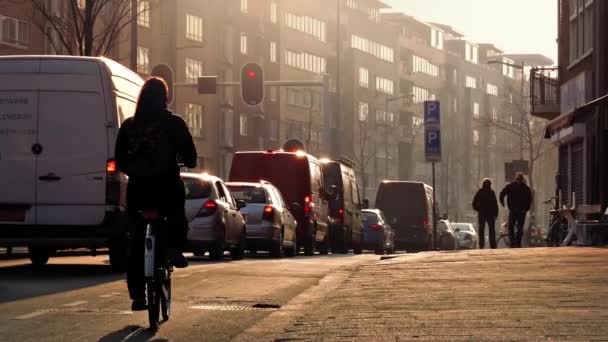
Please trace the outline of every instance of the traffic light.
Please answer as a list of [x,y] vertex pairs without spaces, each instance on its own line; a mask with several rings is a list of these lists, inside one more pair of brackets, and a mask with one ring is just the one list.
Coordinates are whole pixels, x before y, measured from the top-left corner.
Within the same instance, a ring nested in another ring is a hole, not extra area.
[[264,97],[264,76],[262,67],[256,63],[249,63],[242,67],[241,80],[241,95],[244,102],[250,106],[254,106],[260,104]]
[[172,104],[174,96],[174,86],[173,71],[168,65],[164,64],[158,64],[152,69],[151,76],[160,78],[164,79],[167,84],[168,88],[168,96],[167,103],[168,105]]

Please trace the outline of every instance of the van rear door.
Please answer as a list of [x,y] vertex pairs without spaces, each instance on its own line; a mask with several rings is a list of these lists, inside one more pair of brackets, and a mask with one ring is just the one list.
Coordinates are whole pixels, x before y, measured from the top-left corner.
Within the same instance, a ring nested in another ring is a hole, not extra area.
[[[38,92],[34,90],[30,91],[8,91],[0,90],[0,222],[24,224],[35,224],[35,191],[36,157],[33,151],[36,151],[38,108]],[[2,75],[1,79],[5,89],[11,87],[10,76]]]
[[60,85],[53,89],[40,91],[39,100],[40,104],[38,142],[43,147],[38,157],[37,178],[37,223],[45,225],[63,224],[76,225],[98,225],[102,223],[105,215],[106,193],[106,165],[109,155],[106,130],[106,104],[104,100],[99,64],[91,62],[72,63],[63,65],[56,62],[48,66],[48,73],[59,73],[52,76]]

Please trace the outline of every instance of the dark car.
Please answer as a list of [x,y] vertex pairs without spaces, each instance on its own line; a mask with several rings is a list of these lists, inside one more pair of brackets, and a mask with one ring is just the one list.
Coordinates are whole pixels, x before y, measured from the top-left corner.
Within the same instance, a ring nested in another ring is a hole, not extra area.
[[363,221],[363,248],[367,250],[373,250],[376,254],[381,255],[386,253],[390,254],[394,253],[395,248],[394,243],[394,233],[392,229],[387,223],[383,213],[377,209],[366,209],[362,211]]
[[433,188],[423,183],[418,182],[396,181],[385,181],[380,184],[375,203],[377,208],[381,210],[386,216],[389,223],[395,232],[395,245],[396,249],[404,249],[409,252],[414,252],[427,250],[431,250],[432,246],[433,194]]
[[204,174],[182,173],[181,177],[185,185],[186,199],[185,209],[187,218],[189,222],[188,242],[195,256],[202,256],[207,250],[212,260],[222,260],[225,250],[229,250],[233,259],[242,259],[245,253],[246,233],[245,221],[239,210],[246,206],[244,202],[236,200],[231,194],[228,188],[220,178]]
[[329,244],[328,228],[329,224],[327,199],[331,198],[324,187],[323,176],[319,161],[314,157],[304,152],[260,151],[252,152],[237,152],[234,156],[229,178],[231,182],[253,182],[268,181],[278,188],[287,201],[298,224],[297,229],[297,245],[304,248],[305,255],[313,255],[315,245],[319,247],[320,253],[327,255]]
[[226,183],[234,197],[248,204],[241,211],[245,218],[247,227],[247,247],[249,251],[269,250],[273,257],[280,258],[285,254],[289,257],[295,256],[297,249],[296,230],[297,224],[282,195],[278,189],[268,182],[264,181],[257,183],[235,182]]
[[321,163],[326,189],[334,188],[334,196],[329,202],[330,229],[329,229],[332,252],[346,254],[352,248],[355,254],[360,254],[362,250],[363,231],[362,233],[361,201],[355,172],[352,167],[353,163],[345,159],[338,160],[321,160]]

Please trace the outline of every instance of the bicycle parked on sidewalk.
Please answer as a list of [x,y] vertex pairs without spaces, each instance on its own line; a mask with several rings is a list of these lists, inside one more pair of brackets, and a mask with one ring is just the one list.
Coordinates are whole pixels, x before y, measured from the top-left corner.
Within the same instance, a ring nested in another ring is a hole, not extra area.
[[500,227],[501,227],[500,231],[498,233],[497,240],[496,242],[497,248],[510,248],[511,246],[511,242],[508,230],[508,227],[507,222],[503,222],[505,223],[502,223]]
[[148,309],[149,322],[151,330],[157,330],[160,322],[160,315],[162,314],[163,321],[168,321],[170,316],[171,304],[171,275],[174,267],[170,265],[165,244],[166,239],[161,239],[162,229],[165,229],[165,218],[161,216],[158,211],[151,210],[142,212],[141,215],[146,225],[145,251],[144,254],[144,274],[146,281],[146,286]]
[[[550,219],[549,228],[547,232],[546,240],[548,247],[558,247],[562,245],[568,236],[569,228],[568,218],[564,215],[568,211],[574,215],[574,209],[559,209],[557,202],[557,197],[553,197],[547,201],[543,202],[545,204],[552,204],[553,210],[552,208],[549,212],[551,216]],[[568,243],[570,246],[572,239]]]

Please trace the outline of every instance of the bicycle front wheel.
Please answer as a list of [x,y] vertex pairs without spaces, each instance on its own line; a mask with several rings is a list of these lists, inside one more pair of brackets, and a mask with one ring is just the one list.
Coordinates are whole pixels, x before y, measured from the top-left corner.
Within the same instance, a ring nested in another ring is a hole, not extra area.
[[153,280],[149,280],[147,283],[148,310],[149,322],[151,330],[157,330],[159,325],[160,301],[160,295],[157,282]]
[[168,321],[170,317],[171,305],[171,280],[170,276],[167,276],[162,287],[162,294],[160,302],[161,304],[161,310],[162,316],[164,321]]

